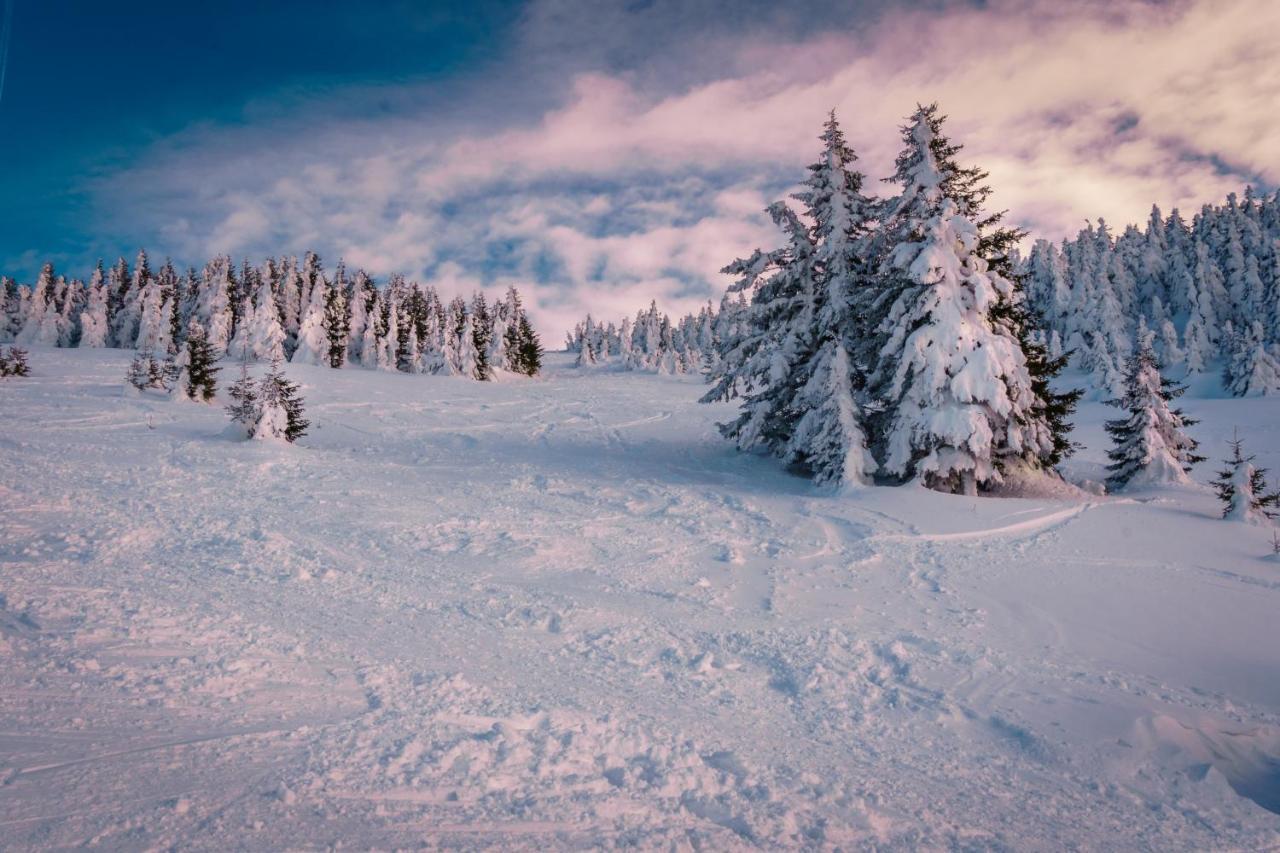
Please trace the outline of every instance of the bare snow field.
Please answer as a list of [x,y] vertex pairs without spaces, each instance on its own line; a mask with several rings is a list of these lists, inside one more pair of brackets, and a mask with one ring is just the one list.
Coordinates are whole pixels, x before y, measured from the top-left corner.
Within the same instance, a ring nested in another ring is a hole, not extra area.
[[[714,429],[733,407],[697,405],[697,379],[572,370],[553,354],[547,379],[497,383],[289,366],[306,399],[312,432],[294,447],[230,441],[222,408],[121,394],[130,351],[34,349],[32,378],[0,381],[0,846],[13,850],[97,846],[114,849],[475,848],[637,848],[1258,849],[1280,847],[1280,563],[1270,559],[1271,530],[1221,520],[1208,488],[1110,498],[966,499],[904,486],[833,496],[764,458],[738,454]],[[1195,474],[1210,479],[1236,425],[1261,464],[1280,472],[1280,399],[1184,401],[1209,459]],[[1086,448],[1072,471],[1099,480],[1105,407],[1089,403],[1076,421]]]

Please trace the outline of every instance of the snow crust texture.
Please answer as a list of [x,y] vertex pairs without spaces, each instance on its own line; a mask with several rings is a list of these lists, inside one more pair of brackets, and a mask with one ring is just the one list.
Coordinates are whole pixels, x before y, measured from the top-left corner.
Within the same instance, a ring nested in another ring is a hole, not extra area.
[[[130,352],[34,347],[32,377],[0,383],[0,827],[4,848],[243,849],[460,847],[509,849],[637,846],[644,849],[1268,849],[1280,844],[1280,582],[1267,528],[1221,520],[1213,495],[1197,485],[1101,499],[1060,486],[1048,496],[973,500],[909,486],[833,494],[722,441],[714,426],[732,407],[696,404],[703,387],[693,378],[571,370],[572,356],[552,356],[546,380],[495,383],[289,366],[307,399],[312,430],[295,446],[225,439],[221,407],[119,394]],[[1280,469],[1276,399],[1186,400],[1204,451],[1218,459],[1236,424],[1261,464]],[[1102,478],[1106,408],[1089,404],[1077,420],[1087,446],[1073,474]]]

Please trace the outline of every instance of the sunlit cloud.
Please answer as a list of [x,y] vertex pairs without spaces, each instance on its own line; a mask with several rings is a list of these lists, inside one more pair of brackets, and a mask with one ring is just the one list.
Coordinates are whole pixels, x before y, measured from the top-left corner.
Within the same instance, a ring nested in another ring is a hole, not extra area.
[[[335,102],[369,93],[335,92],[283,115],[233,128],[198,127],[158,144],[144,158],[94,187],[102,209],[121,236],[155,237],[155,250],[186,258],[315,250],[381,276],[398,271],[453,291],[518,283],[531,290],[535,317],[553,337],[586,311],[615,316],[655,299],[671,310],[687,310],[723,291],[719,267],[773,237],[761,208],[803,178],[824,114],[834,106],[871,179],[887,175],[898,146],[897,126],[917,102],[940,101],[969,160],[990,169],[997,204],[1038,235],[1060,239],[1098,215],[1117,223],[1144,219],[1151,203],[1193,210],[1251,181],[1280,184],[1280,116],[1267,106],[1280,101],[1280,69],[1274,61],[1274,36],[1280,33],[1280,4],[1256,0],[1131,3],[1002,2],[883,12],[870,25],[817,34],[754,31],[711,39],[699,52],[696,76],[681,78],[643,64],[617,71],[595,56],[544,60],[529,101],[547,103],[541,110],[486,110],[484,101],[384,119],[321,120]],[[549,19],[573,26],[562,5],[539,4],[526,15],[532,44],[545,44]],[[391,89],[397,103],[412,102],[412,85]],[[645,13],[608,8],[621,21]],[[492,87],[519,86],[513,76]]]

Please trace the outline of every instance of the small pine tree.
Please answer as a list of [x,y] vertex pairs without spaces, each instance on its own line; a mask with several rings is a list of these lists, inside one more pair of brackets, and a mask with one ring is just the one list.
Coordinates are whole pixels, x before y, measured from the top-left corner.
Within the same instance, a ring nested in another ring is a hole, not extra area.
[[527,315],[521,313],[517,324],[518,332],[518,337],[516,371],[529,376],[534,376],[540,373],[543,353],[543,349],[538,336],[532,327]]
[[216,391],[216,375],[221,369],[215,366],[217,355],[210,344],[202,326],[197,322],[193,322],[188,332],[185,391],[188,398],[205,402],[213,401]]
[[304,406],[296,384],[288,380],[283,371],[279,359],[272,361],[271,367],[260,383],[257,418],[252,434],[253,438],[282,438],[291,444],[306,433],[309,422],[303,418]]
[[1112,462],[1109,466],[1108,488],[1115,491],[1132,484],[1185,483],[1190,468],[1205,457],[1194,454],[1199,444],[1183,431],[1197,422],[1168,405],[1186,389],[1161,376],[1158,362],[1146,339],[1129,362],[1124,396],[1109,404],[1128,410],[1126,417],[1106,422],[1105,426],[1115,445],[1108,455]]
[[471,315],[473,320],[471,328],[472,342],[475,352],[472,377],[481,381],[492,380],[492,371],[489,361],[489,352],[493,329],[493,321],[483,294],[477,293],[472,302]]
[[242,358],[240,376],[227,392],[233,402],[225,408],[233,423],[238,424],[243,431],[244,437],[250,437],[257,418],[258,396],[256,382],[249,376],[247,358]]
[[150,360],[147,353],[138,352],[132,360],[126,374],[126,380],[127,384],[137,390],[142,391],[150,386],[150,371],[149,366]]
[[1266,469],[1256,468],[1252,464],[1255,457],[1244,455],[1243,444],[1237,433],[1229,443],[1232,453],[1225,463],[1226,467],[1218,472],[1218,479],[1211,482],[1224,505],[1222,518],[1259,524],[1274,518],[1280,513],[1280,492],[1268,492],[1265,479]]
[[23,377],[30,375],[27,350],[16,346],[10,346],[7,352],[0,350],[0,377],[12,376]]

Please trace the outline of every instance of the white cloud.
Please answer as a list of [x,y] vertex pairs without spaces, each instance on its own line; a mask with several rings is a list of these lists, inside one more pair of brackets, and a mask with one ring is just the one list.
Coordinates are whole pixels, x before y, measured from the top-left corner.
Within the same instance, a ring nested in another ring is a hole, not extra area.
[[[533,282],[536,314],[553,338],[580,313],[628,313],[652,298],[681,311],[720,291],[717,268],[772,236],[761,210],[780,182],[801,180],[824,115],[834,105],[871,178],[886,175],[898,145],[896,125],[917,101],[940,101],[969,159],[990,169],[997,203],[1042,236],[1063,237],[1096,215],[1117,223],[1143,219],[1150,205],[1199,207],[1254,177],[1279,184],[1280,73],[1271,54],[1280,29],[1280,5],[1266,0],[1204,0],[1159,4],[1129,0],[1067,4],[1011,1],[922,12],[890,11],[869,28],[780,41],[768,32],[708,43],[699,59],[700,80],[673,91],[662,73],[590,71],[574,75],[561,102],[531,120],[486,114],[484,101],[466,104],[469,122],[411,118],[323,123],[324,102],[309,105],[310,124],[293,115],[279,124],[236,129],[199,128],[157,147],[147,159],[102,187],[108,211],[170,244],[156,248],[182,256],[318,250],[381,275],[397,270],[454,288]],[[563,8],[529,16],[530,27],[566,19]],[[718,77],[706,70],[716,57],[727,71]]]

